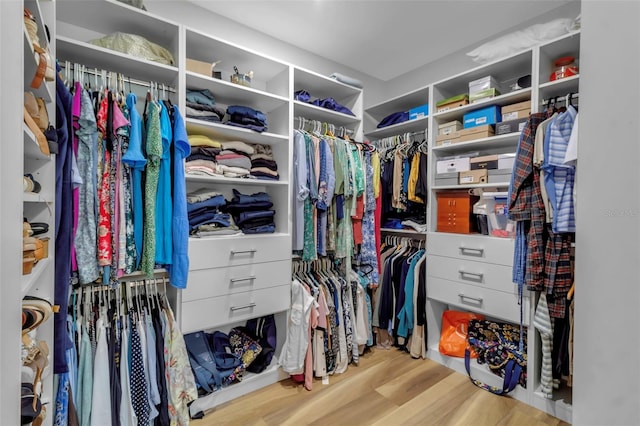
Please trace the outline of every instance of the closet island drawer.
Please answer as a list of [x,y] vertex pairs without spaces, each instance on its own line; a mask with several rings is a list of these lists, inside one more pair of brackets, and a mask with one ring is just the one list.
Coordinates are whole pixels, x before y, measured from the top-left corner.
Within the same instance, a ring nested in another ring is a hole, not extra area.
[[[441,278],[449,280],[477,286],[481,288],[488,288],[513,294],[517,294],[517,287],[512,281],[512,267],[496,264],[442,256],[433,255],[427,257],[427,276],[432,277]],[[524,294],[528,297],[528,291]]]
[[185,302],[181,303],[181,329],[183,333],[214,329],[220,326],[287,310],[290,306],[291,284],[228,295]]
[[[517,292],[512,294],[485,288],[481,288],[477,286],[433,277],[430,277],[427,281],[427,298],[436,300],[472,311],[484,314],[489,317],[499,319],[518,324],[520,321],[520,307],[518,303],[518,299]],[[529,298],[523,298],[523,323],[528,326],[529,318]]]
[[283,260],[291,258],[291,236],[286,234],[278,235],[269,234],[257,236],[248,236],[193,238],[189,238],[189,247],[190,271],[213,268]]
[[513,264],[514,243],[513,239],[489,237],[480,235],[467,235],[451,234],[432,232],[427,236],[427,250],[428,254],[480,261],[508,266]]
[[289,284],[291,280],[291,260],[283,260],[274,262],[258,263],[220,268],[196,270],[189,273],[187,288],[182,291],[182,301],[184,302],[236,293]]

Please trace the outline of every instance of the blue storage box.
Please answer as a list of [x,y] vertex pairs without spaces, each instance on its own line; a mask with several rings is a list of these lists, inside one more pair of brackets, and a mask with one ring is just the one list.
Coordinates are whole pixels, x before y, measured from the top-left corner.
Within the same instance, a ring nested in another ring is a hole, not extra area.
[[472,111],[464,115],[464,121],[463,126],[465,129],[474,127],[482,125],[488,125],[495,124],[501,121],[501,108],[496,105],[492,105],[483,108]]
[[428,114],[428,104],[424,104],[416,107],[409,110],[409,118],[410,120],[414,120],[419,118],[426,117]]

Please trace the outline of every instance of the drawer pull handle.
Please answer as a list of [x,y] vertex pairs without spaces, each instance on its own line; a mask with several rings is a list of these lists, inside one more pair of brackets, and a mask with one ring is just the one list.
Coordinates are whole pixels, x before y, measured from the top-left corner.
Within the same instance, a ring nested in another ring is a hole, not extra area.
[[256,277],[254,276],[247,276],[249,277],[237,278],[231,278],[229,282],[234,283],[246,281],[251,281],[256,279]]
[[249,249],[247,250],[231,250],[231,255],[246,254],[252,254],[257,252],[257,249]]
[[235,311],[244,309],[248,309],[252,308],[256,306],[256,303],[253,303],[253,302],[246,305],[238,306],[234,306],[230,307],[231,312],[232,311]]
[[483,279],[484,274],[482,273],[478,273],[470,272],[462,270],[458,271],[462,279],[465,279],[475,281],[482,281]]
[[463,300],[465,299],[474,301],[478,303],[478,304],[482,304],[483,300],[483,298],[477,298],[469,296],[468,296],[462,293],[459,293],[458,296]]
[[459,249],[463,255],[477,256],[478,257],[483,256],[484,252],[484,248],[473,248],[461,246],[460,245]]

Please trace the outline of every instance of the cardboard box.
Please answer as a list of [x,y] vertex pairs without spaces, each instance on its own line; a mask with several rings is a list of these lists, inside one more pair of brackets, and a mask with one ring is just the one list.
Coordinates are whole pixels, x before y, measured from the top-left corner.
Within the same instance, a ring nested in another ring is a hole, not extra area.
[[470,170],[470,157],[461,157],[459,158],[454,158],[438,160],[436,172],[437,174],[457,172],[468,171]]
[[511,133],[516,132],[522,132],[528,120],[528,115],[527,117],[514,120],[500,122],[500,123],[496,124],[496,134],[499,135]]
[[205,62],[186,58],[186,70],[189,71],[210,77],[212,77],[212,70],[213,66],[212,63]]
[[468,84],[469,88],[469,94],[474,93],[489,89],[501,89],[497,81],[494,77],[489,75],[469,82]]
[[428,104],[424,104],[409,110],[409,118],[410,120],[414,120],[419,118],[426,117],[428,114]]
[[483,125],[461,130],[458,132],[458,137],[457,142],[462,142],[475,140],[494,136],[494,125]]
[[460,142],[459,137],[459,132],[453,132],[453,133],[446,135],[438,135],[436,138],[436,146],[445,146],[454,144]]
[[436,103],[437,112],[442,112],[446,111],[462,106],[469,104],[469,99],[467,94],[460,94],[440,101]]
[[476,184],[487,183],[488,179],[488,174],[486,169],[480,169],[476,170],[472,170],[461,172],[459,174],[459,184]]
[[502,115],[502,121],[508,121],[528,117],[531,112],[531,101],[529,100],[518,103],[509,105],[502,107],[501,111]]
[[486,100],[500,95],[500,91],[495,88],[488,89],[473,93],[470,93],[469,97],[470,103],[474,103]]
[[456,120],[438,125],[438,135],[449,135],[462,129],[462,122]]
[[465,129],[477,126],[485,125],[490,124],[495,124],[501,121],[501,114],[500,107],[496,105],[492,105],[482,108],[478,109],[465,114],[463,118],[463,126]]
[[453,185],[457,185],[458,183],[459,173],[455,172],[451,172],[453,173],[445,173],[437,174],[435,177],[434,183],[436,186]]
[[512,172],[512,169],[496,169],[492,170],[487,170],[488,174],[488,183],[505,183],[510,181]]
[[474,157],[470,159],[470,170],[489,169],[498,169],[498,162],[499,158],[498,155],[487,155],[485,156]]
[[516,157],[516,153],[507,153],[505,154],[499,154],[498,157],[498,169],[506,169],[511,170],[513,169]]

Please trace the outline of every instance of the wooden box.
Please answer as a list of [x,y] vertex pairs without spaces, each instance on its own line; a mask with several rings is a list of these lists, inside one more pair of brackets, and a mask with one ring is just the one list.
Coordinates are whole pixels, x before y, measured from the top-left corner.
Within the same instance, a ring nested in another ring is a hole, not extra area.
[[466,191],[443,191],[437,193],[437,219],[436,230],[439,232],[444,232],[468,234],[476,231],[475,221],[473,217],[473,205],[478,201],[479,197],[471,195]]

